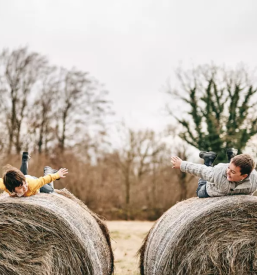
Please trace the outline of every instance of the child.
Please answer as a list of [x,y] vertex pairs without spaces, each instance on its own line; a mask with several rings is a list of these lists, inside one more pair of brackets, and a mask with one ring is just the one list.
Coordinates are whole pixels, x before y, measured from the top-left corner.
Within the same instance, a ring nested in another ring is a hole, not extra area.
[[179,169],[183,172],[189,173],[202,178],[199,182],[197,190],[197,194],[199,198],[241,194],[252,194],[257,188],[257,173],[254,169],[256,165],[251,156],[247,154],[236,155],[236,149],[229,149],[227,155],[231,158],[230,163],[221,163],[211,168],[211,166],[216,157],[216,153],[212,152],[201,152],[200,157],[204,159],[205,165],[190,163],[192,162],[182,161],[179,157],[175,156],[171,157],[172,168]]
[[[20,171],[27,177],[25,178],[31,177],[35,179],[37,179],[37,177],[32,176],[28,175],[28,161],[30,158],[28,152],[23,152],[22,159],[22,163],[20,169]],[[54,188],[53,181],[47,184],[46,184],[40,188],[40,193],[50,193],[54,192]],[[51,168],[52,167],[46,166],[44,169],[44,176],[50,174],[54,174],[58,172],[59,171]],[[58,178],[57,180],[59,180]]]
[[[21,171],[16,168],[11,166],[12,165],[7,165],[2,180],[0,177],[0,189],[6,191],[10,196],[15,197],[25,197],[35,195],[39,193],[40,188],[60,178],[65,178],[65,176],[68,172],[67,168],[62,168],[55,173],[49,174],[48,173],[57,170],[54,170],[49,167],[45,170],[45,174],[48,174],[43,177],[37,178],[30,176],[25,176]],[[29,157],[26,151],[23,153],[21,170],[27,175],[28,164],[27,163]]]

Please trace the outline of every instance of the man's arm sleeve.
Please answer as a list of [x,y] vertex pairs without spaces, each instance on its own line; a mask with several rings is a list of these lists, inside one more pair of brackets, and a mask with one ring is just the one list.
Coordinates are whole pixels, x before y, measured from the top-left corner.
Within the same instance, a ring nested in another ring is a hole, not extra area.
[[184,161],[182,161],[181,166],[180,168],[182,172],[186,172],[187,173],[192,174],[205,180],[213,183],[214,181],[214,167],[208,167],[204,165],[200,164],[195,164],[190,162]]
[[47,184],[60,178],[58,172],[54,174],[50,174],[43,177],[37,178],[39,179],[27,178],[27,180],[28,184],[31,191],[37,190],[46,184]]

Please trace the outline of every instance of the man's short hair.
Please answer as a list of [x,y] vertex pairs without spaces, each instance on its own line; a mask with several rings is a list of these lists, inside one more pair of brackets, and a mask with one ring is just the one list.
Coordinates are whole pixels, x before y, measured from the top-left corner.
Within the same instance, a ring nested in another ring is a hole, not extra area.
[[256,164],[252,157],[248,154],[241,154],[239,155],[235,155],[237,156],[233,157],[231,161],[235,166],[240,167],[241,175],[247,174],[250,175],[250,174],[256,166]]
[[14,167],[8,164],[4,168],[3,178],[3,182],[5,186],[10,192],[14,192],[15,191],[15,187],[17,187],[21,186],[26,179],[24,175],[21,171]]

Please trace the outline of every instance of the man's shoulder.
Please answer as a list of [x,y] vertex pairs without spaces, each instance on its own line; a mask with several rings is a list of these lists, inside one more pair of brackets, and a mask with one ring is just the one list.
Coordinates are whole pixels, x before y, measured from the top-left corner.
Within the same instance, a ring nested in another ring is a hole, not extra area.
[[214,166],[216,168],[227,168],[229,165],[229,163],[220,163]]

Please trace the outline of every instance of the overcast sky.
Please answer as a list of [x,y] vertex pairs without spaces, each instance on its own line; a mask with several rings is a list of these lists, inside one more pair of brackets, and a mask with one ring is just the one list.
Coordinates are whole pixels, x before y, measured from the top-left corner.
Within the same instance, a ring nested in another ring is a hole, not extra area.
[[110,92],[109,98],[114,102],[114,109],[118,120],[125,119],[129,125],[137,127],[149,127],[160,130],[168,120],[161,116],[161,110],[164,106],[167,99],[163,91],[163,87],[169,80],[172,85],[176,85],[174,70],[181,62],[186,69],[191,66],[213,61],[218,64],[233,66],[241,61],[252,67],[256,67],[257,59],[257,0],[251,0],[146,0],[50,0],[0,0],[0,49],[6,47],[13,48],[26,45],[32,50],[48,56],[52,64],[69,68],[75,67],[82,70],[87,71],[105,85],[106,89]]

